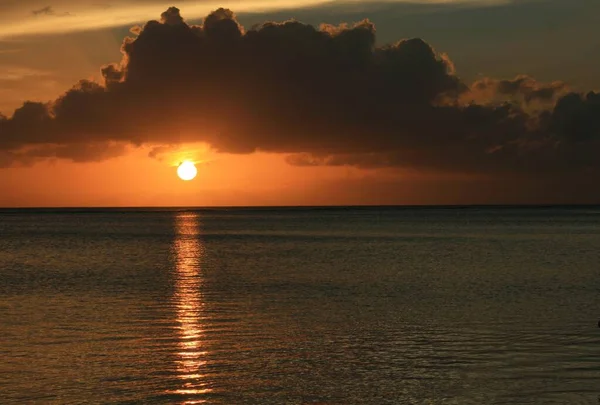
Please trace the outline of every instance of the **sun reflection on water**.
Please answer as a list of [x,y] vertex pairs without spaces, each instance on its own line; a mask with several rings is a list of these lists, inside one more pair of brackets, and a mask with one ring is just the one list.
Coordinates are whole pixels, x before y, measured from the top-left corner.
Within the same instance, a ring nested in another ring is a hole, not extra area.
[[191,212],[178,213],[175,222],[177,236],[174,242],[174,250],[176,262],[175,277],[175,290],[173,301],[176,312],[178,343],[176,365],[178,378],[182,380],[181,388],[170,392],[178,395],[196,397],[185,402],[185,404],[195,404],[205,402],[198,400],[197,396],[211,392],[202,369],[206,364],[205,358],[207,353],[203,348],[204,331],[202,325],[203,302],[202,291],[203,276],[201,266],[201,260],[203,253],[203,247],[199,237],[199,214]]

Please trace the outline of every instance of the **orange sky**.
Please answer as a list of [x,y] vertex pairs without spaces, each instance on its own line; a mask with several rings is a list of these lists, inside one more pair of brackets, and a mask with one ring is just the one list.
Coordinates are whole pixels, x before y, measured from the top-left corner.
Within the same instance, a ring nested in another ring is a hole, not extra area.
[[[260,153],[245,155],[217,154],[206,150],[204,145],[188,144],[165,154],[161,160],[149,158],[150,148],[133,149],[127,155],[101,162],[79,163],[57,160],[42,162],[29,167],[13,167],[0,170],[0,187],[8,192],[0,194],[0,207],[41,207],[168,206],[257,206],[336,205],[389,204],[390,196],[408,204],[435,203],[436,195],[422,202],[419,196],[411,195],[410,189],[419,178],[425,180],[439,177],[396,171],[386,174],[376,170],[363,170],[347,167],[296,167],[285,162],[285,155]],[[183,160],[195,161],[199,173],[193,181],[183,181],[178,178],[176,172],[177,163]],[[387,184],[375,189],[362,190],[361,184],[369,183],[374,178],[393,180],[399,187],[393,189]]]
[[[244,156],[218,155],[214,161],[197,165],[199,172],[197,178],[188,182],[181,181],[176,175],[175,167],[167,163],[149,159],[144,153],[131,153],[130,155],[99,163],[77,163],[61,162],[53,164],[41,164],[34,168],[13,169],[15,177],[19,177],[29,185],[27,192],[35,200],[48,201],[45,205],[62,206],[182,206],[263,205],[305,203],[310,203],[301,197],[314,180],[340,175],[336,170],[307,170],[303,172],[285,163],[278,155]],[[21,199],[15,203],[22,205]]]
[[[16,165],[0,169],[0,207],[137,206],[228,206],[307,205],[519,203],[546,201],[531,193],[508,195],[500,188],[490,185],[489,189],[473,188],[465,194],[458,184],[473,182],[478,175],[445,174],[393,168],[367,170],[348,166],[303,167],[290,165],[285,161],[287,154],[259,153],[244,155],[220,154],[210,150],[206,145],[187,144],[166,152],[159,159],[148,157],[153,146],[131,147],[126,155],[99,162],[76,163],[57,159],[38,162],[29,166]],[[27,100],[45,101],[54,99],[82,78],[100,81],[99,66],[120,60],[121,33],[99,29],[127,25],[157,17],[168,6],[179,2],[129,1],[115,2],[108,7],[99,7],[96,1],[55,0],[51,9],[43,11],[47,3],[35,0],[26,0],[13,6],[0,6],[0,113],[10,116],[13,110]],[[234,8],[240,12],[263,12],[327,2],[316,0],[290,0],[289,2],[241,1]],[[193,181],[183,182],[176,176],[176,163],[188,158],[198,163],[198,176]],[[197,18],[216,7],[218,3],[202,2],[180,2],[186,17]],[[471,3],[499,4],[507,2],[476,0]],[[552,197],[548,201],[571,202]]]
[[[339,167],[294,167],[284,161],[285,155],[260,153],[249,155],[218,154],[205,151],[197,145],[184,145],[175,152],[167,153],[161,161],[148,157],[149,148],[134,149],[127,155],[101,162],[79,163],[57,160],[39,163],[29,167],[14,167],[0,170],[0,188],[8,192],[0,194],[0,206],[8,207],[127,206],[252,206],[275,205],[324,205],[382,203],[381,196],[366,195],[362,196],[360,190],[351,190],[347,193],[334,192],[327,194],[322,194],[328,182],[359,180],[369,175],[368,171]],[[178,178],[176,172],[177,161],[190,160],[197,162],[198,174],[193,181],[183,181]]]

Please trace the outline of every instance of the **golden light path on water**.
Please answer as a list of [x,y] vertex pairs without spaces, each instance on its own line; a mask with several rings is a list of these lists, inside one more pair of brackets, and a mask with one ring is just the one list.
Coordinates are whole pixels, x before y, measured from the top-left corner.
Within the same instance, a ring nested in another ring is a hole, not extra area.
[[[174,250],[176,262],[174,305],[176,309],[176,316],[178,336],[178,349],[176,363],[177,375],[182,381],[181,388],[169,393],[190,397],[199,396],[213,391],[207,385],[203,368],[206,364],[205,357],[207,353],[203,347],[204,331],[202,325],[202,314],[204,305],[202,295],[202,286],[203,278],[201,264],[201,260],[203,253],[203,247],[199,237],[199,219],[197,213],[187,212],[182,212],[177,214],[175,221],[177,235],[174,242]],[[186,404],[195,404],[206,402],[198,399],[184,402]]]

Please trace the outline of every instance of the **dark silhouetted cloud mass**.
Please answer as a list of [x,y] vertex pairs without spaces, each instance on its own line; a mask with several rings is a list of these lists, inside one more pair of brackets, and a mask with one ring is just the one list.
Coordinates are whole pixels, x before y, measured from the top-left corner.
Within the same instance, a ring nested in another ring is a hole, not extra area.
[[269,22],[245,30],[230,10],[219,9],[207,16],[201,26],[187,25],[177,8],[171,7],[159,19],[131,30],[135,37],[123,40],[121,63],[102,67],[103,84],[83,80],[52,103],[26,102],[9,117],[0,117],[0,164],[28,163],[52,157],[81,161],[100,160],[124,153],[124,145],[168,145],[202,140],[221,152],[240,153],[263,151],[289,154],[288,161],[295,165],[348,165],[365,168],[403,168],[472,174],[479,176],[548,176],[567,181],[570,176],[598,176],[600,165],[600,93],[571,93],[563,82],[541,83],[526,75],[507,80],[484,78],[468,86],[460,80],[448,55],[438,53],[422,39],[408,39],[384,46],[376,46],[376,28],[367,20],[351,25],[313,27],[297,21]]

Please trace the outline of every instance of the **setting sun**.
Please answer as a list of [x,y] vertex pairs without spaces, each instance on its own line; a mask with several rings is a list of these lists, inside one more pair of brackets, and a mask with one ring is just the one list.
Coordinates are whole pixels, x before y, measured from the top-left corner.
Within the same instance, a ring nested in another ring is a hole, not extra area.
[[197,170],[193,162],[187,161],[185,161],[178,166],[177,173],[179,177],[183,180],[187,181],[191,180],[195,178],[197,174]]

